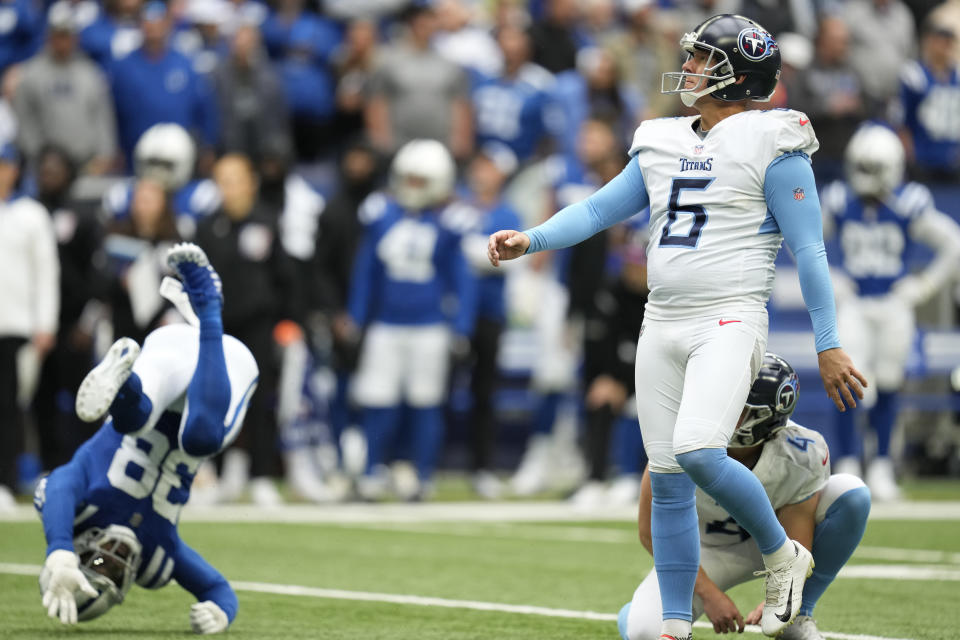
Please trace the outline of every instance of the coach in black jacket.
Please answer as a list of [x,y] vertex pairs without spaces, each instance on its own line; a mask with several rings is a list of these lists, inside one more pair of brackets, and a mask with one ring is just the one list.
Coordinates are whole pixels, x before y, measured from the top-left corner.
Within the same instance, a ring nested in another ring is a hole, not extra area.
[[[273,329],[281,319],[299,320],[301,297],[293,261],[282,249],[278,226],[279,213],[258,203],[258,180],[251,161],[245,155],[229,154],[222,157],[214,167],[214,178],[223,198],[221,208],[199,224],[196,238],[221,276],[224,296],[223,318],[224,332],[236,337],[249,347],[261,370],[258,387],[249,405],[244,428],[235,446],[249,454],[249,476],[263,487],[269,487],[269,479],[277,476],[277,446],[275,404],[277,369]],[[224,499],[236,499],[243,486],[222,486]]]

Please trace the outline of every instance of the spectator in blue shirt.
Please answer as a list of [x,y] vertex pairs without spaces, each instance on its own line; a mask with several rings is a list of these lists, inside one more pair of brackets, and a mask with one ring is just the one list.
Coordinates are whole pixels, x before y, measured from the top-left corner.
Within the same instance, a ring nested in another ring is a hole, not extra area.
[[30,0],[13,0],[0,4],[0,74],[10,66],[33,56],[38,50],[42,44],[43,16],[38,10],[38,6]]
[[549,92],[553,88],[554,78],[546,69],[529,61],[531,49],[529,35],[519,28],[507,25],[501,28],[496,36],[504,61],[503,73],[495,76],[479,76],[472,91],[478,145],[493,141],[507,145],[521,162],[528,160],[535,152],[547,133],[551,104]]
[[143,4],[143,0],[105,0],[104,7],[88,24],[82,24],[79,39],[80,48],[104,69],[108,70],[113,61],[123,58],[141,45],[143,40],[139,25],[139,17]]
[[922,41],[922,59],[911,63],[904,68],[901,79],[901,97],[904,121],[903,133],[912,152],[914,169],[917,177],[940,182],[956,182],[960,174],[960,116],[960,73],[955,55],[956,34],[950,27],[936,23],[928,23]]
[[130,168],[134,146],[142,133],[156,123],[171,122],[181,125],[199,140],[202,156],[210,156],[218,138],[218,126],[215,96],[205,80],[196,74],[189,59],[168,46],[171,22],[165,5],[157,0],[153,0],[144,7],[141,18],[144,41],[142,46],[114,64],[110,71],[118,125],[120,145]]
[[[286,52],[280,66],[282,81],[289,104],[297,155],[301,159],[313,159],[320,153],[329,139],[336,109],[335,98],[336,85],[334,76],[327,63],[328,59],[327,45],[337,36],[321,20],[304,18],[293,23],[289,31]],[[265,38],[269,30],[264,28]]]

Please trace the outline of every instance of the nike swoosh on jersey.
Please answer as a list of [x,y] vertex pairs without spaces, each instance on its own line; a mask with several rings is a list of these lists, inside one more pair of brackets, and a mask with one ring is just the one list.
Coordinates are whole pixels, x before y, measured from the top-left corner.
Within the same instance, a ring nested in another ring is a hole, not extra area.
[[720,319],[719,322],[719,326],[723,326],[727,324],[734,323],[738,323],[743,321],[737,320],[726,320]]
[[805,119],[801,118],[800,120],[799,118],[799,125],[802,126],[803,126],[809,123],[809,119]]
[[829,457],[829,453],[828,451],[825,455],[824,459],[822,461],[822,465],[826,466]]

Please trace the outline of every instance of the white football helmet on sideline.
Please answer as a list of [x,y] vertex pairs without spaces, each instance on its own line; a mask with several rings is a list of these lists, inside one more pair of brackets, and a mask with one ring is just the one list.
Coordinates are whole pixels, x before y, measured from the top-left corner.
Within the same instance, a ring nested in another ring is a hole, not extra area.
[[195,145],[189,133],[180,125],[173,123],[159,123],[146,130],[137,142],[134,151],[134,172],[140,178],[148,177],[157,180],[168,190],[174,191],[184,186],[193,175],[196,155]]
[[449,199],[453,191],[456,169],[452,156],[443,144],[436,140],[424,139],[415,139],[405,144],[397,153],[391,165],[389,182],[391,191],[400,205],[409,210],[421,210],[441,203]]
[[[132,530],[122,525],[110,525],[104,529],[94,527],[86,530],[74,538],[74,547],[79,560],[79,568],[91,585],[100,594],[94,599],[81,592],[76,593],[77,607],[77,620],[82,621],[94,619],[106,613],[112,606],[122,603],[133,582],[141,560],[141,544]],[[50,577],[44,569],[39,578],[41,592],[46,591]]]
[[882,200],[891,194],[895,188],[901,184],[904,178],[905,154],[903,146],[897,135],[887,127],[877,124],[866,124],[858,129],[848,144],[845,153],[845,170],[847,179],[853,191],[862,197],[870,197]]

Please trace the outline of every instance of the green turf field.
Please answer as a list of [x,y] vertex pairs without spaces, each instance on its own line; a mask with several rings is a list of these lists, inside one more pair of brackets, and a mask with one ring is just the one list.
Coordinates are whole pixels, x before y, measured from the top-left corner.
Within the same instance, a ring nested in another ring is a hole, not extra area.
[[[291,640],[297,638],[354,639],[394,638],[416,640],[619,638],[612,616],[631,598],[633,590],[653,563],[634,538],[632,522],[617,522],[372,522],[359,524],[211,523],[186,522],[181,525],[181,536],[223,572],[237,588],[241,608],[230,637]],[[912,521],[873,520],[851,569],[869,570],[874,577],[837,579],[815,612],[822,630],[872,640],[876,637],[945,640],[960,638],[960,522],[953,520]],[[191,638],[187,613],[193,598],[173,584],[153,593],[134,586],[125,603],[98,620],[68,630],[46,617],[41,605],[35,575],[14,575],[11,571],[36,571],[44,558],[40,522],[0,522],[0,638]],[[746,612],[763,598],[760,581],[738,587],[732,596]],[[465,608],[502,605],[549,608],[549,616]],[[445,599],[429,605],[389,602],[395,595]],[[716,637],[710,629],[697,628],[697,639]],[[604,614],[599,620],[585,619],[588,611]]]

